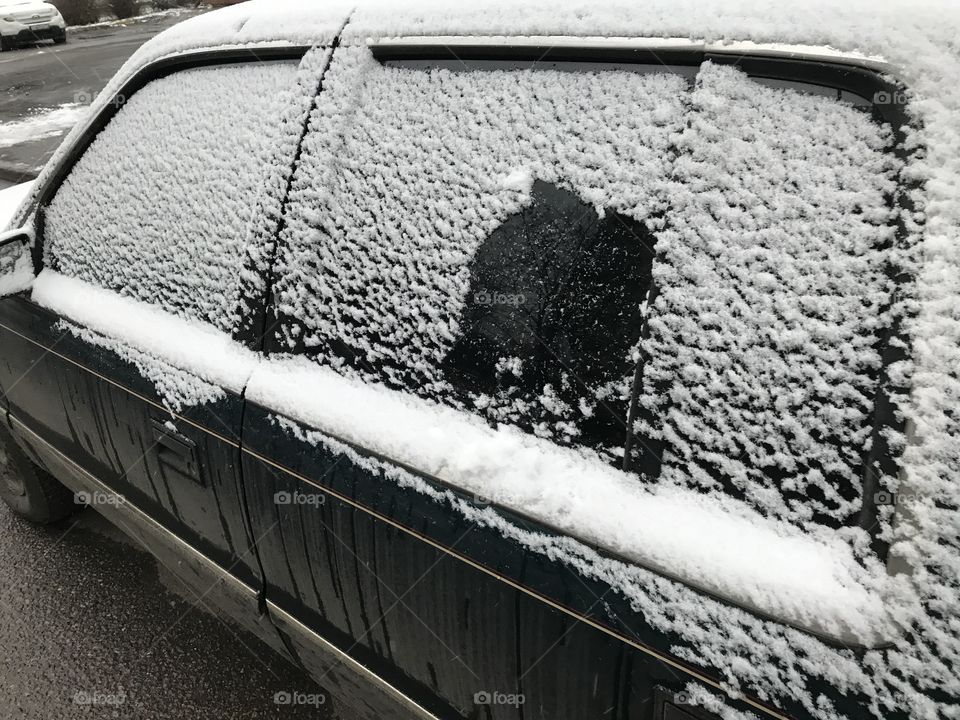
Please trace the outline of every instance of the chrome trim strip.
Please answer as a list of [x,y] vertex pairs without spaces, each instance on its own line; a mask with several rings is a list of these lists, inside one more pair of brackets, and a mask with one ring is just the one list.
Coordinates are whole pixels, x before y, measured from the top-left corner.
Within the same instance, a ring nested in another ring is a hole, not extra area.
[[366,40],[366,47],[381,49],[404,47],[455,47],[459,46],[486,47],[539,47],[593,49],[664,50],[704,50],[704,43],[686,38],[670,38],[648,37],[640,38],[592,36],[554,36],[448,35],[426,35],[424,36],[400,36]]
[[286,631],[293,630],[323,651],[332,655],[349,670],[377,686],[393,699],[400,703],[413,713],[415,717],[421,720],[440,720],[440,718],[429,711],[410,697],[355,659],[350,655],[328,641],[320,635],[271,601],[267,599],[266,604],[269,615]]
[[841,51],[831,47],[794,44],[764,43],[757,43],[750,41],[739,41],[708,44],[704,46],[704,51],[709,54],[718,54],[751,57],[780,58],[848,65],[883,72],[892,72],[892,67],[883,57],[866,55],[858,52]]
[[750,41],[738,41],[710,43],[679,37],[637,37],[563,36],[443,35],[424,35],[420,36],[397,36],[366,40],[366,46],[372,49],[384,49],[414,47],[534,47],[571,48],[588,50],[605,49],[648,51],[685,51],[758,57],[774,57],[852,65],[884,72],[892,69],[884,58],[853,51],[844,51],[829,47],[797,44],[757,43]]

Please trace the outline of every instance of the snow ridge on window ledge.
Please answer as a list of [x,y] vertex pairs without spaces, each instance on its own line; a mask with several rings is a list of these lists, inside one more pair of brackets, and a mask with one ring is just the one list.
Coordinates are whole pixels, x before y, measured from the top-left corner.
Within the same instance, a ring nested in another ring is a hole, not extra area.
[[302,358],[282,357],[263,359],[211,326],[166,314],[151,306],[46,269],[34,281],[33,301],[100,335],[122,341],[126,346],[237,393],[246,389],[246,398],[340,441],[359,446],[556,529],[583,542],[594,543],[640,565],[785,622],[852,643],[872,646],[898,634],[887,607],[893,597],[902,597],[902,582],[886,575],[876,562],[866,565],[846,542],[826,529],[817,536],[808,535],[787,524],[767,518],[735,500],[704,497],[695,491],[672,487],[646,488],[635,477],[611,468],[591,451],[562,448],[509,427],[491,428],[480,419],[398,391],[352,380]]

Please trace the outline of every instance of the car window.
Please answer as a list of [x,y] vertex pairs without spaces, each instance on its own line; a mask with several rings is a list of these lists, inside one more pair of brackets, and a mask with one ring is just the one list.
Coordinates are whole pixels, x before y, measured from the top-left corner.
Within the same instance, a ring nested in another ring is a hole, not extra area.
[[860,509],[885,339],[891,324],[898,163],[891,130],[835,92],[752,79],[736,68],[704,63],[692,91],[679,73],[579,70],[380,66],[359,50],[338,52],[328,74],[328,95],[315,111],[295,179],[278,258],[276,350],[306,354],[343,372],[433,399],[565,445],[586,446],[621,465],[628,417],[635,416],[627,463],[642,481],[678,484],[745,500],[770,515],[802,524],[850,525]]
[[494,424],[506,423],[561,443],[589,446],[621,462],[629,398],[657,228],[665,212],[671,157],[671,137],[682,128],[687,80],[670,72],[584,71],[383,67],[364,50],[343,48],[335,56],[305,142],[281,239],[275,295],[279,316],[276,339],[279,350],[308,354],[323,364],[479,414]]
[[297,62],[271,62],[209,67],[181,71],[150,83],[129,98],[72,169],[45,212],[45,250],[47,263],[59,272],[158,306],[183,317],[208,322],[229,333],[237,324],[240,279],[248,228],[264,178],[267,159],[279,133],[285,92],[294,86]]
[[894,319],[890,310],[895,290],[895,203],[900,164],[892,150],[893,132],[850,103],[785,87],[770,87],[754,81],[735,68],[706,63],[691,96],[691,115],[677,142],[676,184],[667,227],[659,233],[653,275],[658,292],[643,350],[640,428],[650,444],[663,455],[657,479],[741,497],[770,515],[799,523],[850,524],[862,506],[864,455],[870,450],[872,422],[882,369],[881,350]]

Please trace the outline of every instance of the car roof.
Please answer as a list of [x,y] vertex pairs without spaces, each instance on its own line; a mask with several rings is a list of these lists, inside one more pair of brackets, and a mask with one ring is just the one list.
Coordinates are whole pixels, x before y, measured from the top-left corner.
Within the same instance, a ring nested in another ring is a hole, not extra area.
[[622,0],[591,4],[582,0],[529,0],[521,5],[503,0],[476,0],[467,6],[434,0],[329,0],[308,5],[292,0],[252,0],[187,20],[156,36],[131,58],[127,74],[155,59],[174,52],[269,45],[312,45],[331,43],[339,34],[342,44],[359,45],[415,38],[441,40],[468,38],[490,41],[523,39],[628,41],[678,39],[709,47],[736,45],[741,52],[755,52],[773,47],[798,55],[878,61],[886,57],[885,47],[894,42],[900,28],[916,26],[942,32],[945,27],[960,33],[960,7],[944,0],[926,0],[882,6],[873,0],[845,0],[841,7],[831,0],[809,0],[801,10],[771,4],[768,0],[646,0],[642,3]]
[[[899,77],[912,91],[943,96],[951,107],[960,105],[953,68],[960,68],[960,4],[946,0],[914,0],[910,2],[866,0],[812,0],[791,6],[757,0],[611,0],[601,3],[588,0],[476,0],[468,4],[434,0],[330,0],[307,4],[297,0],[251,0],[188,19],[155,36],[134,53],[97,97],[86,118],[73,129],[40,178],[45,181],[68,148],[135,75],[154,62],[189,53],[220,50],[249,51],[256,58],[258,49],[330,45],[337,39],[341,45],[370,46],[404,43],[471,44],[487,43],[586,46],[617,43],[642,48],[678,43],[694,49],[743,55],[779,55],[867,66]],[[26,209],[17,219],[25,221]]]

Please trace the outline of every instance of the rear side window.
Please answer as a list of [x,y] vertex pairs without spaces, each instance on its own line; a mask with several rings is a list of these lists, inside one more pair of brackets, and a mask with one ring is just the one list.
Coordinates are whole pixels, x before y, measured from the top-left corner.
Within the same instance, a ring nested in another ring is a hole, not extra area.
[[704,64],[692,94],[689,120],[678,141],[669,224],[659,235],[653,275],[659,293],[650,314],[649,338],[645,342],[640,428],[647,441],[638,446],[660,452],[660,479],[742,497],[769,515],[802,523],[847,525],[861,508],[864,454],[868,452],[881,368],[881,346],[892,321],[890,309],[895,289],[895,203],[900,165],[892,151],[893,133],[866,112],[832,98],[763,86],[733,67]]
[[296,81],[297,62],[275,62],[201,68],[183,71],[152,82],[130,97],[73,168],[46,211],[46,262],[62,273],[161,307],[178,315],[208,322],[229,333],[237,324],[239,288],[248,228],[264,178],[264,168],[279,135],[283,100]]
[[671,73],[620,69],[434,69],[380,66],[365,50],[343,48],[336,53],[304,146],[281,242],[275,295],[279,317],[277,345],[281,350],[308,353],[324,364],[475,412],[495,423],[507,423],[561,443],[592,446],[614,460],[622,455],[629,398],[654,252],[654,230],[661,226],[667,207],[672,137],[682,128],[687,80]]
[[[428,397],[563,444],[588,447],[636,472],[641,481],[671,483],[739,498],[768,514],[799,524],[849,525],[859,512],[895,290],[898,163],[892,130],[836,92],[754,80],[735,67],[703,63],[693,84],[664,68],[585,67],[548,69],[383,67],[361,49],[336,53],[305,142],[279,247],[274,350],[306,354],[342,372]],[[628,459],[622,457],[632,417]]]

